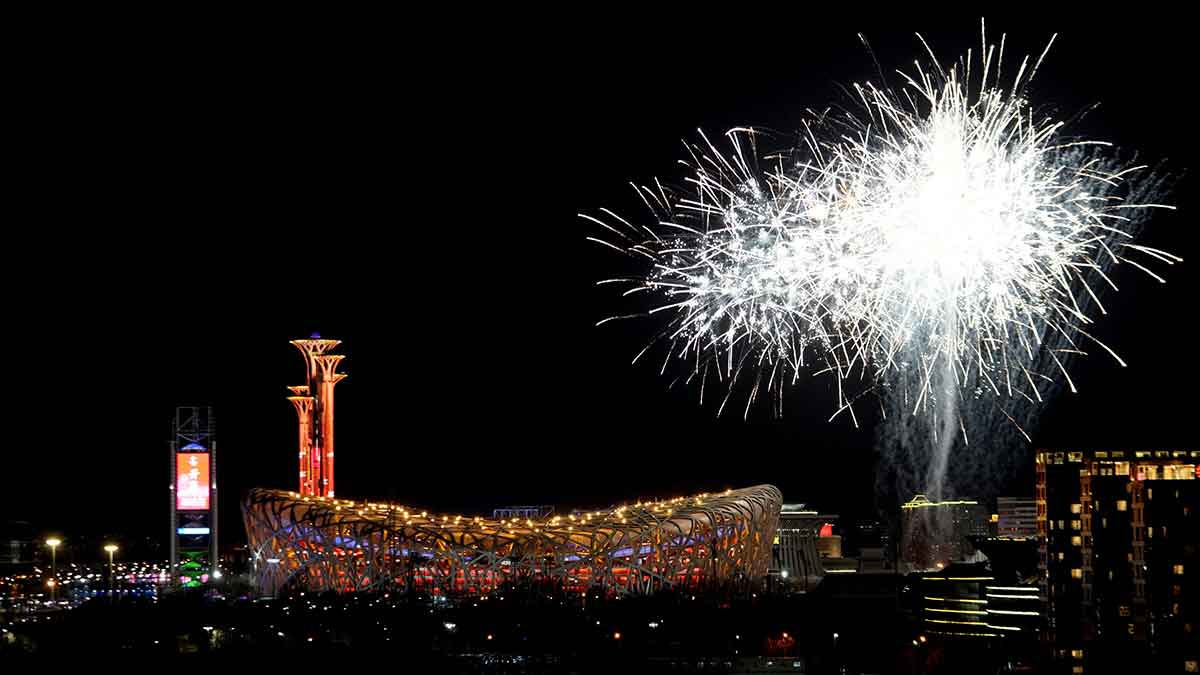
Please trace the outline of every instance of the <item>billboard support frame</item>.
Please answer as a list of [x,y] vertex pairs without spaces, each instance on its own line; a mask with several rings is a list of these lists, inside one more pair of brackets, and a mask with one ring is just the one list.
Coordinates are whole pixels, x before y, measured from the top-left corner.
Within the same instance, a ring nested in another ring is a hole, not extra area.
[[[170,480],[169,485],[170,540],[169,585],[173,587],[181,585],[180,552],[203,550],[181,545],[180,513],[203,513],[207,515],[208,530],[208,575],[219,569],[218,547],[219,541],[217,478],[217,448],[215,428],[215,417],[211,406],[178,406],[172,424],[169,465]],[[179,479],[177,464],[179,455],[202,452],[208,456],[208,473],[207,477],[208,501],[207,509],[183,510],[178,508],[178,491]]]

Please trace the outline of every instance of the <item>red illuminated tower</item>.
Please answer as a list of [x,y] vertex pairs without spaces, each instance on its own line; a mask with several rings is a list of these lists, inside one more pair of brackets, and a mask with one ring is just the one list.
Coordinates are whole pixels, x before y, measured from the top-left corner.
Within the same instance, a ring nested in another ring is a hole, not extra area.
[[312,423],[312,413],[314,398],[308,395],[308,386],[294,386],[289,388],[294,395],[287,398],[293,403],[298,414],[299,422],[299,490],[302,495],[308,496],[317,494],[315,487],[316,474],[312,469],[313,454],[312,449],[313,436]]
[[301,495],[334,497],[334,386],[347,376],[336,371],[344,356],[327,353],[340,344],[340,340],[314,338],[290,341],[301,351],[307,370],[307,383],[303,386],[288,387],[294,395],[288,398],[297,409],[299,428],[299,490]]

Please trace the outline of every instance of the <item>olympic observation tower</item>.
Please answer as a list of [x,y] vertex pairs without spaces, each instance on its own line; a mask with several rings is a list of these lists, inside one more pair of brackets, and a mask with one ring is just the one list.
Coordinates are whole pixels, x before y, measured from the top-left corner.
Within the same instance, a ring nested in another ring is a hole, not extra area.
[[299,492],[301,496],[321,496],[331,498],[335,496],[334,468],[334,389],[336,384],[345,378],[347,374],[336,372],[344,355],[329,353],[340,344],[341,340],[323,339],[315,332],[311,338],[289,341],[300,350],[306,366],[306,384],[288,387],[293,395],[288,397],[298,413],[299,471]]

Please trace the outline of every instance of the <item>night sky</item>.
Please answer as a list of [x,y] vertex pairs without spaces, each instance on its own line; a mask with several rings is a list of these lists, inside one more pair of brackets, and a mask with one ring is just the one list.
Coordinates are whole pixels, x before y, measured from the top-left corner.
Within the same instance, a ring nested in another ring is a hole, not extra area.
[[[727,17],[715,12],[674,24],[640,17],[575,17],[559,30],[538,28],[532,17],[483,17],[472,27],[417,20],[381,25],[260,23],[103,35],[53,32],[21,58],[8,98],[8,209],[4,272],[9,374],[0,519],[28,520],[41,530],[166,536],[169,426],[175,405],[214,405],[218,421],[224,537],[243,538],[235,502],[252,485],[295,489],[296,418],[284,386],[303,383],[303,361],[287,340],[318,333],[343,340],[347,378],[337,389],[338,495],[385,497],[431,509],[482,509],[513,504],[607,505],[618,500],[772,482],[791,500],[859,516],[875,509],[871,418],[857,431],[846,418],[826,423],[835,399],[830,378],[807,382],[787,392],[785,416],[773,420],[767,407],[716,419],[716,405],[698,406],[696,389],[668,388],[655,363],[629,364],[658,325],[652,320],[593,326],[623,306],[613,291],[592,286],[624,262],[584,238],[597,233],[575,214],[604,207],[640,215],[627,181],[678,180],[683,139],[741,124],[790,132],[808,108],[844,101],[838,85],[874,77],[874,64],[855,34],[864,31],[885,71],[923,55],[913,32],[920,29],[945,62],[978,43],[978,19],[808,23],[803,15]],[[1143,240],[1186,258],[1164,272],[1169,284],[1124,272],[1097,333],[1129,362],[1128,369],[1097,353],[1072,370],[1080,391],[1052,402],[1034,439],[1040,445],[1092,447],[1197,447],[1193,313],[1200,288],[1193,179],[1184,177],[1172,197],[1180,212],[1158,212]],[[1114,16],[1109,23],[989,21],[989,33],[1009,32],[1009,54],[1039,53],[1052,32],[1061,33],[1032,90],[1038,102],[1071,115],[1099,102],[1073,129],[1195,172],[1194,41],[1181,19]],[[1032,494],[1029,473],[999,479],[1001,492]]]

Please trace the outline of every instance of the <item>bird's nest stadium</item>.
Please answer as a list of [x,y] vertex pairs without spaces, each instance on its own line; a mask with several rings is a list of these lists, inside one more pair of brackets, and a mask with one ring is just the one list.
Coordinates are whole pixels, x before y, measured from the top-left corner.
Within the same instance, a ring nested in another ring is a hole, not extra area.
[[535,518],[491,518],[435,514],[390,503],[360,502],[265,489],[251,490],[242,507],[255,569],[262,589],[349,592],[387,589],[426,592],[435,595],[486,594],[507,585],[531,581],[569,592],[601,587],[611,595],[649,594],[668,587],[693,588],[752,583],[766,576],[782,501],[781,492],[773,486],[764,485],[743,489],[647,502],[594,511]]

